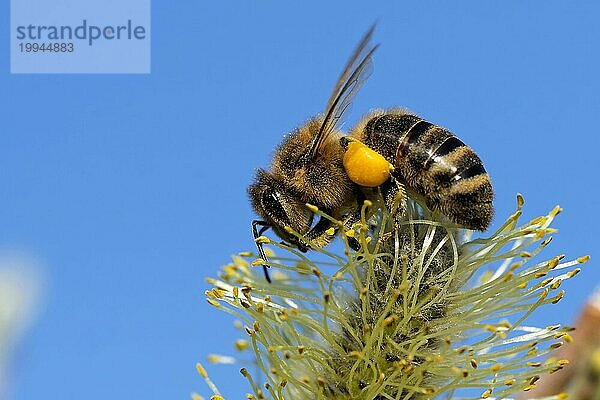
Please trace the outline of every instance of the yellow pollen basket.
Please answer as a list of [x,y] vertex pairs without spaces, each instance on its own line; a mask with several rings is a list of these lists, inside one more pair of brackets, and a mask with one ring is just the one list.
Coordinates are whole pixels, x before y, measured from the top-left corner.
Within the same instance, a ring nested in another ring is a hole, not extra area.
[[349,138],[348,146],[343,158],[343,164],[347,174],[352,181],[360,186],[371,187],[379,186],[389,179],[391,173],[394,169],[393,165],[386,160],[383,156],[357,140]]

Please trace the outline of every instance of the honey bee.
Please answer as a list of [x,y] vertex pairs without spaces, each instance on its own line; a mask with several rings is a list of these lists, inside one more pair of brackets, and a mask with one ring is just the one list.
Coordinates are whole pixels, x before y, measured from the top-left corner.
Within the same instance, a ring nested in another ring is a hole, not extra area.
[[[314,205],[327,214],[344,223],[347,228],[360,219],[360,209],[371,190],[379,191],[389,209],[408,190],[413,196],[420,197],[431,210],[439,211],[460,227],[484,231],[489,226],[493,213],[493,188],[482,162],[475,152],[449,131],[403,109],[380,110],[369,113],[345,137],[337,126],[355,95],[372,72],[372,56],[378,46],[370,44],[374,25],[362,39],[347,63],[335,86],[324,113],[313,118],[285,137],[275,152],[270,171],[258,169],[253,183],[249,186],[248,191],[253,208],[262,219],[252,221],[253,233],[263,265],[266,278],[270,282],[266,267],[268,260],[258,239],[266,229],[270,228],[285,242],[304,252],[311,248],[320,248],[330,243],[338,226],[322,216],[315,222],[315,215],[307,204]],[[291,232],[300,233],[301,238]]]

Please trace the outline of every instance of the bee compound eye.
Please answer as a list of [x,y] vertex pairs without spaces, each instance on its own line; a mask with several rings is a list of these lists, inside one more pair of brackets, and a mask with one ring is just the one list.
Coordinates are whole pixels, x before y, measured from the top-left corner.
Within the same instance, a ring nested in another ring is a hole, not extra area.
[[277,191],[270,189],[266,189],[262,195],[262,200],[263,208],[270,214],[273,219],[286,223],[288,223],[289,219],[281,201],[281,197]]

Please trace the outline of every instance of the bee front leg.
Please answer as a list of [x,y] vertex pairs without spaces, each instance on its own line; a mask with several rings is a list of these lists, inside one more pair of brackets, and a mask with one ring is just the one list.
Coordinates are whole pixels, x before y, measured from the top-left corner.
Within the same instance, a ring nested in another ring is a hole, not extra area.
[[[271,283],[270,277],[268,273],[267,267],[270,267],[266,263],[269,261],[264,250],[263,245],[264,244],[256,242],[256,241],[265,231],[271,227],[267,222],[258,220],[252,220],[252,227],[254,239],[259,253],[260,258],[265,262],[262,265],[265,277],[268,282]],[[261,226],[260,231],[256,226]]]

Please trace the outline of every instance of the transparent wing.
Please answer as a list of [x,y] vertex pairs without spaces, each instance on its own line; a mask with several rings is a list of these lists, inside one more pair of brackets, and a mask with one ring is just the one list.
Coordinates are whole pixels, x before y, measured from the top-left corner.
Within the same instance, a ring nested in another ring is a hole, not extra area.
[[371,45],[371,38],[375,28],[375,23],[364,36],[348,61],[342,73],[339,78],[325,110],[325,116],[319,132],[311,145],[310,156],[312,158],[318,154],[321,147],[339,124],[344,113],[350,105],[354,96],[371,74],[372,70],[372,55],[378,46]]

